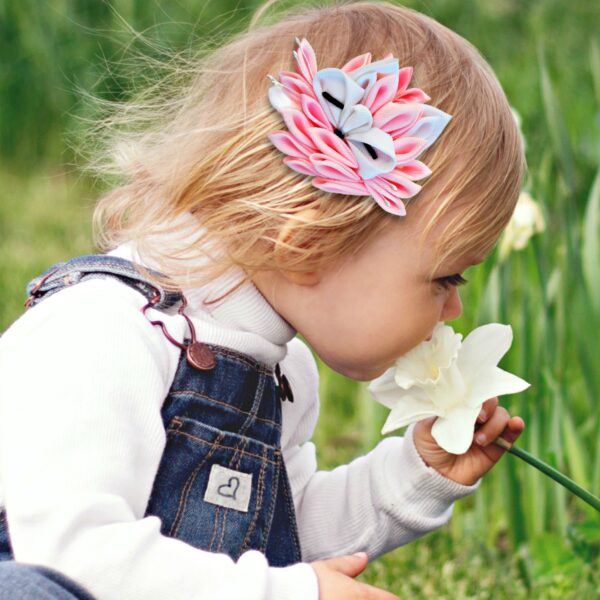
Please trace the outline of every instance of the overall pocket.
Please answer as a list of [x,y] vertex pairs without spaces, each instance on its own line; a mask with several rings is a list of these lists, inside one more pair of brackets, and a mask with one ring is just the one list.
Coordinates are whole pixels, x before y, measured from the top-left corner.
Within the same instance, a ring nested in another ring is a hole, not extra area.
[[278,483],[282,461],[280,450],[254,439],[234,433],[223,431],[187,417],[175,416],[168,423],[166,444],[146,513],[161,518],[161,533],[179,539],[200,549],[225,553],[235,560],[246,550],[255,549],[265,552],[277,499]]

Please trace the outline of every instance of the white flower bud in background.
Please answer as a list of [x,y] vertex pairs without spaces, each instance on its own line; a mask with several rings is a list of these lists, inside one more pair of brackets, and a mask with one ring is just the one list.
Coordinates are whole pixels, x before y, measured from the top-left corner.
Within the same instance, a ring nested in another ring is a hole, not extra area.
[[521,192],[513,214],[504,232],[500,243],[499,254],[500,260],[504,260],[512,250],[521,250],[526,247],[529,241],[532,236],[545,230],[545,220],[540,206],[532,197],[528,192]]

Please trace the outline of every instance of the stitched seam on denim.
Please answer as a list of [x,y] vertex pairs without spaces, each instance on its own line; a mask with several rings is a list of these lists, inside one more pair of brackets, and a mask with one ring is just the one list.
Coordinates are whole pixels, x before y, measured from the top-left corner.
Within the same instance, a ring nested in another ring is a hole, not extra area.
[[[78,273],[82,278],[89,275],[125,276],[138,282],[142,282],[150,285],[148,280],[141,272],[134,268],[129,269],[124,265],[110,261],[99,261],[97,262],[87,262],[72,264],[67,263],[58,269],[52,276],[48,278],[40,289],[43,290],[48,285],[54,283],[68,275]],[[74,284],[79,282],[79,280],[70,284],[64,284],[65,286]],[[110,271],[103,271],[103,269],[114,269]]]
[[296,554],[295,555],[295,562],[301,561],[301,551],[299,541],[298,531],[294,505],[291,496],[291,490],[287,473],[287,469],[282,458],[282,472],[279,476],[283,477],[282,482],[283,490],[288,510],[289,523],[291,524],[290,531]]
[[[179,300],[180,293],[167,290],[151,282],[136,266],[151,273],[157,272],[127,259],[116,260],[106,255],[84,255],[59,264],[56,270],[44,283],[38,291],[35,299],[31,301],[30,308],[47,297],[63,289],[92,278],[107,278],[118,279],[146,296],[140,286],[158,289],[162,298],[155,308],[164,308],[165,302],[170,306]],[[31,281],[28,285],[27,291],[44,277],[44,273]],[[75,281],[67,283],[63,279],[77,273],[80,277]],[[129,278],[132,282],[123,282],[122,277]],[[52,267],[45,272],[51,271]]]
[[[233,470],[237,470],[236,467],[238,467],[242,457],[242,455],[239,451],[242,444],[245,446],[248,444],[247,440],[240,439],[233,449],[232,447],[233,454],[230,461],[228,463],[228,467]],[[227,520],[228,511],[223,510],[223,518],[221,526],[221,535],[216,550],[217,552],[221,551],[223,541],[224,537],[226,524]],[[212,541],[210,548],[212,551]]]
[[213,530],[211,538],[207,550],[209,551],[213,551],[213,547],[214,541],[216,537],[218,527],[219,517],[221,513],[221,506],[216,506],[215,510],[215,514],[213,522]]
[[[196,467],[186,482],[179,501],[177,512],[170,531],[170,535],[174,537],[177,535],[182,517],[190,490],[199,471],[219,446],[217,442],[221,441],[225,435],[222,432],[213,443],[212,447],[201,461]],[[171,430],[175,433],[183,433],[176,430]],[[203,440],[202,441],[210,446],[210,443]]]
[[[248,547],[252,533],[254,532],[259,515],[262,508],[264,492],[264,484],[267,458],[266,457],[266,447],[263,451],[263,459],[261,462],[261,467],[257,486],[256,505],[256,509],[241,546],[240,552],[244,552]],[[266,536],[263,535],[263,542],[257,550],[264,550]]]
[[[209,442],[203,439],[193,435],[186,432],[180,431],[176,429],[168,429],[167,431],[178,435],[182,435],[190,438],[196,441],[212,446],[229,450],[235,449],[230,446],[226,446],[218,444],[215,442]],[[262,459],[261,455],[256,454],[242,449],[241,453],[247,456]],[[272,464],[276,464],[276,460],[264,459]],[[279,450],[274,450],[275,455],[279,456],[280,452]]]
[[[207,441],[202,438],[199,438],[193,434],[181,430],[186,421],[213,431],[220,436],[228,434],[235,439],[237,437],[244,438],[258,445],[261,453],[265,447],[268,450],[273,450],[277,455],[281,454],[281,444],[271,444],[250,435],[244,436],[232,431],[225,431],[192,418],[186,416],[182,414],[178,414],[171,418],[166,430],[167,432],[180,433],[191,437],[200,441]],[[220,446],[231,449],[239,447],[237,442],[228,446]],[[258,456],[255,454],[251,454],[244,449],[243,453],[254,456]]]
[[[243,443],[246,447],[249,440],[240,440],[240,444],[236,448],[233,456],[229,464],[230,468],[233,470],[239,470],[239,466],[242,459],[242,455],[239,451],[241,450],[240,445]],[[223,519],[221,527],[221,535],[216,549],[217,553],[221,551],[225,534],[227,520],[229,512],[228,511],[224,511]]]
[[239,363],[245,364],[247,366],[255,368],[263,375],[269,375],[273,376],[274,370],[267,365],[240,353],[237,353],[223,346],[207,343],[208,346],[217,353],[232,359]]
[[[277,492],[271,494],[271,501],[269,505],[269,508],[265,525],[267,529],[265,537],[265,548],[268,543],[273,522],[273,517],[278,496]],[[276,466],[276,470],[274,478],[275,489],[276,491],[279,483],[281,464],[283,459],[280,455]]]
[[239,430],[239,434],[244,434],[247,429],[251,426],[257,415],[256,414],[260,407],[263,401],[263,393],[265,386],[266,376],[259,376],[259,380],[256,389],[253,404],[248,415]]
[[[248,416],[253,416],[251,412],[244,411],[234,406],[220,400],[218,400],[207,395],[191,390],[179,390],[177,391],[170,392],[169,396],[182,396],[188,394],[195,397],[208,400],[224,407],[229,408],[241,414]],[[254,416],[255,420],[271,425],[280,430],[281,428],[281,423],[262,417]]]
[[[84,273],[77,281],[66,283],[51,279],[46,282],[36,293],[29,305],[29,309],[42,301],[63,290],[93,279],[116,280],[136,291],[147,299],[149,299],[154,289],[159,289],[161,300],[153,307],[159,310],[171,306],[176,303],[179,299],[177,295],[157,287],[142,279],[138,279],[131,277],[127,273],[97,272]],[[70,272],[65,272],[62,277],[68,276]],[[122,279],[126,277],[129,281]]]
[[96,269],[100,266],[105,267],[117,269],[121,274],[133,274],[139,277],[143,277],[142,273],[133,266],[130,266],[138,264],[126,259],[121,259],[127,263],[113,260],[112,258],[105,255],[92,255],[99,257],[97,260],[91,259],[78,261],[76,257],[64,263],[58,268],[57,272],[50,277],[47,281],[51,281],[64,275],[71,272],[84,272],[90,268]]

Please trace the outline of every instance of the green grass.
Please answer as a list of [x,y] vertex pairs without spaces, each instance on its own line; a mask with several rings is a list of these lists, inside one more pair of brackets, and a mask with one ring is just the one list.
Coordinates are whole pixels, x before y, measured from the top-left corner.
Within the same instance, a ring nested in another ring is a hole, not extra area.
[[70,256],[85,253],[92,249],[89,203],[84,199],[91,194],[84,184],[62,173],[32,176],[24,178],[2,172],[0,176],[0,291],[2,295],[0,306],[0,332],[23,311],[26,283],[49,266]]

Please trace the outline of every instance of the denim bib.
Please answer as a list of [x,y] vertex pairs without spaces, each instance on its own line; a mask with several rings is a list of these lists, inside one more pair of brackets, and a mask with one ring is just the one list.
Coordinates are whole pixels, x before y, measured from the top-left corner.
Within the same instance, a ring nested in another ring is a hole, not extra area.
[[[214,367],[203,371],[191,365],[185,350],[181,351],[177,371],[160,413],[166,432],[166,444],[145,514],[160,517],[162,534],[183,541],[199,549],[227,554],[234,560],[247,550],[254,549],[263,552],[272,566],[285,566],[302,561],[291,491],[281,450],[282,390],[287,387],[269,366],[228,348],[206,344],[214,358]],[[28,285],[29,307],[70,285],[92,278],[116,278],[154,301],[153,308],[165,309],[182,302],[182,295],[156,286],[128,260],[105,255],[80,256],[51,268]],[[5,513],[4,508],[0,512],[0,560],[13,560]]]

